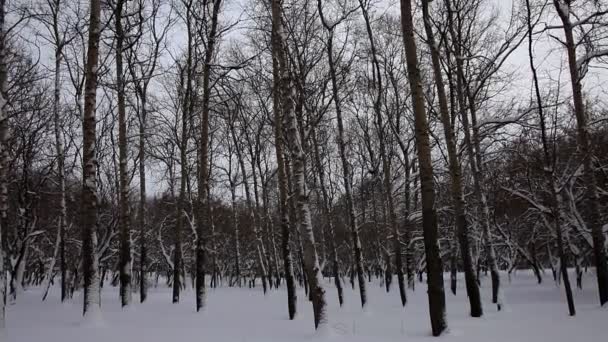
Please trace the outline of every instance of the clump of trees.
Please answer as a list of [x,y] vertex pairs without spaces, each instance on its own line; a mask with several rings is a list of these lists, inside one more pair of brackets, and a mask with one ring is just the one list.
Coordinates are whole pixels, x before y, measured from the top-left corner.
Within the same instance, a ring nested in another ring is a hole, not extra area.
[[[315,329],[328,327],[327,302],[336,299],[342,306],[344,287],[357,288],[362,306],[373,305],[366,296],[367,283],[379,278],[390,296],[396,291],[403,306],[407,305],[407,293],[426,277],[432,334],[439,335],[447,328],[443,271],[451,274],[450,290],[456,294],[457,272],[464,272],[471,317],[483,316],[480,281],[489,272],[493,304],[502,309],[501,289],[517,268],[531,268],[540,284],[548,267],[566,292],[570,316],[576,313],[568,269],[574,267],[576,286],[582,286],[582,275],[589,266],[595,269],[600,305],[608,302],[608,277],[605,228],[608,215],[608,116],[602,100],[604,90],[586,81],[606,61],[608,8],[601,2],[513,0],[508,11],[489,0],[402,1],[389,9],[367,0],[250,0],[239,17],[231,15],[221,0],[41,1],[30,8],[0,0],[0,330],[7,301],[17,301],[25,288],[41,285],[44,301],[58,282],[63,302],[84,291],[84,316],[99,315],[101,288],[119,285],[122,306],[131,305],[134,291],[144,303],[149,286],[171,286],[173,303],[180,302],[183,289],[194,288],[197,311],[205,309],[206,287],[261,285],[263,293],[286,286],[288,318],[297,316],[296,287],[304,287],[313,305]],[[560,68],[543,63],[542,44],[564,54]],[[517,70],[510,61],[523,50],[526,62]],[[530,83],[520,84],[521,75],[532,75]],[[333,282],[338,296],[327,289]]]

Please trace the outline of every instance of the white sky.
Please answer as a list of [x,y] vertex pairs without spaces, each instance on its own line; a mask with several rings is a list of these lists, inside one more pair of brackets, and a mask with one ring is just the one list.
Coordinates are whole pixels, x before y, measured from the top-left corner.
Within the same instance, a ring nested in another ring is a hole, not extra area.
[[[567,71],[565,50],[554,40],[545,33],[538,35],[534,46],[535,60],[543,88],[554,85],[559,73],[560,67],[564,69],[561,80],[562,97],[570,95],[569,75]],[[513,70],[516,75],[515,81],[509,89],[502,94],[506,101],[518,96],[526,103],[530,97],[531,85],[531,74],[528,63],[527,40],[524,40],[520,47],[511,55],[504,66],[505,70]],[[605,96],[608,92],[608,70],[600,68],[590,68],[584,80],[584,91],[592,97]],[[34,38],[32,33],[35,29],[35,24],[31,24],[31,28],[26,28],[19,34],[29,41],[34,55],[40,54],[40,62],[47,67],[53,66],[53,51],[39,39]],[[232,22],[237,18],[246,19],[243,9],[244,0],[227,0],[224,4],[223,22]],[[185,35],[183,24],[179,22],[170,35],[170,44],[169,48],[174,56],[184,49],[185,41]],[[381,0],[376,3],[378,9],[374,12],[378,14],[385,10],[397,14],[399,10],[399,2],[395,0]],[[511,0],[489,0],[500,9],[501,16],[506,19],[510,16]],[[543,21],[553,24],[558,23],[553,5],[549,3]],[[245,20],[225,38],[232,40],[238,39],[247,25],[247,21]],[[148,187],[150,195],[163,190],[153,177],[148,177]],[[562,30],[553,30],[552,34],[562,37]],[[163,64],[170,64],[169,56],[163,59]],[[22,0],[32,4],[42,0]],[[354,15],[360,16],[360,11]],[[398,31],[401,27],[394,27]],[[34,43],[39,49],[33,47]],[[85,0],[77,0],[85,3]],[[544,27],[541,22],[540,27]]]

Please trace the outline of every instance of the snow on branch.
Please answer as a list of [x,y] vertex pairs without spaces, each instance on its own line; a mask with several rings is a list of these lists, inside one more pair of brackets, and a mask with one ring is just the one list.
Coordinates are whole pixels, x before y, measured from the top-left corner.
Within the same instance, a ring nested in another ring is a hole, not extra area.
[[502,187],[502,189],[512,194],[525,200],[535,208],[541,212],[541,213],[550,214],[552,213],[550,209],[543,205],[539,203],[534,199],[527,195],[517,190],[508,188],[506,187]]
[[158,241],[161,251],[162,254],[166,262],[172,270],[173,268],[174,270],[174,265],[171,259],[171,257],[167,251],[162,240],[162,231],[164,226],[167,219],[167,217],[165,217],[161,223],[158,229],[157,241]]

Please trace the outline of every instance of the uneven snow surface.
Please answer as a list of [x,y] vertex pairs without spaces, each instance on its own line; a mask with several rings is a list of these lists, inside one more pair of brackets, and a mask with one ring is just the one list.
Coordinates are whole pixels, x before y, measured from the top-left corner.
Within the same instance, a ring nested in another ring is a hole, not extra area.
[[[368,285],[368,306],[364,311],[360,307],[358,293],[351,290],[349,282],[345,288],[345,305],[340,309],[335,288],[327,279],[325,284],[329,309],[329,330],[322,334],[314,333],[312,309],[302,290],[298,291],[298,316],[293,322],[287,319],[286,293],[284,289],[271,291],[264,297],[261,288],[229,288],[209,289],[207,306],[204,312],[196,313],[193,291],[189,289],[183,293],[179,305],[171,304],[171,289],[164,286],[151,288],[146,304],[136,303],[127,310],[121,309],[118,288],[105,287],[102,292],[102,314],[93,321],[83,321],[81,297],[76,296],[72,302],[60,304],[58,287],[53,288],[46,301],[41,302],[41,289],[31,288],[20,295],[16,304],[9,306],[7,314],[7,331],[0,338],[0,342],[123,342],[145,342],[210,341],[214,342],[329,341],[455,341],[477,342],[524,341],[579,342],[608,341],[608,309],[599,307],[594,273],[591,269],[585,274],[583,290],[575,289],[576,317],[568,317],[563,290],[556,287],[549,271],[544,275],[543,284],[537,285],[532,274],[523,271],[513,276],[510,284],[505,273],[502,275],[506,308],[499,313],[491,302],[490,277],[482,277],[484,318],[471,318],[468,314],[468,303],[463,287],[463,280],[459,279],[458,295],[454,296],[449,291],[449,281],[445,282],[449,332],[440,338],[431,337],[425,284],[417,282],[415,291],[408,291],[408,303],[405,308],[401,307],[398,293],[394,287],[388,295],[378,281]],[[134,301],[140,297],[134,294]]]

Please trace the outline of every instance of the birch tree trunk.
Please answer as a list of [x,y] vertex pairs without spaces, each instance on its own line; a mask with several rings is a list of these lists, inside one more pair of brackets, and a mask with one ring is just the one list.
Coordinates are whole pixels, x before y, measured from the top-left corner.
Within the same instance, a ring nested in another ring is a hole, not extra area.
[[93,318],[100,314],[100,288],[98,268],[98,260],[96,256],[97,244],[97,171],[96,148],[96,97],[98,70],[98,54],[101,29],[100,22],[100,0],[90,0],[89,34],[86,67],[85,97],[83,121],[83,186],[82,211],[82,258],[84,286],[83,316]]
[[57,183],[59,195],[58,206],[59,215],[58,220],[59,251],[61,278],[61,301],[65,301],[67,294],[67,285],[66,281],[67,273],[65,262],[65,237],[67,212],[66,211],[66,196],[65,173],[65,157],[63,135],[61,130],[62,124],[60,114],[61,70],[61,66],[63,55],[63,49],[65,45],[65,37],[62,37],[59,27],[60,0],[55,0],[49,3],[50,11],[52,15],[51,26],[55,48],[55,57],[53,111],[53,115],[55,142],[55,147],[57,158]]
[[207,38],[207,43],[204,60],[202,79],[202,88],[203,94],[201,116],[201,141],[199,154],[200,156],[200,166],[198,194],[199,200],[197,232],[196,251],[196,282],[195,286],[196,300],[196,310],[200,311],[205,305],[206,300],[204,262],[205,264],[205,246],[203,238],[205,231],[209,226],[208,179],[209,167],[209,113],[211,64],[214,56],[216,40],[218,39],[217,33],[218,21],[218,17],[221,5],[221,0],[214,0],[209,32]]
[[288,184],[286,170],[285,156],[283,148],[283,111],[281,107],[282,102],[281,97],[281,90],[282,86],[280,70],[285,60],[281,57],[283,47],[282,24],[282,10],[280,0],[272,0],[271,4],[272,22],[272,31],[271,35],[272,45],[273,71],[273,104],[275,132],[275,148],[277,164],[277,169],[279,200],[278,210],[281,228],[282,240],[281,245],[287,291],[288,312],[290,320],[295,319],[297,301],[294,276],[292,255],[290,247],[290,229],[288,199]]
[[427,278],[430,315],[433,336],[438,336],[447,329],[447,325],[445,309],[445,297],[443,281],[443,269],[438,245],[437,218],[435,206],[435,196],[433,180],[433,172],[429,139],[429,129],[425,111],[424,96],[421,83],[420,71],[418,67],[416,43],[414,37],[414,29],[412,15],[412,5],[411,0],[401,0],[401,22],[403,39],[405,48],[408,77],[410,85],[415,122],[415,127],[417,150],[420,175],[422,202],[422,220],[427,270]]
[[5,265],[5,243],[3,240],[3,233],[6,229],[7,223],[6,216],[7,218],[8,178],[8,174],[7,170],[8,164],[8,149],[7,142],[9,134],[8,127],[8,118],[6,110],[6,84],[7,78],[5,28],[5,0],[0,0],[0,332],[5,329],[5,313],[6,301],[7,281]]
[[315,239],[312,226],[308,195],[306,187],[305,172],[305,156],[299,131],[297,125],[295,114],[293,110],[293,101],[295,97],[293,85],[291,83],[287,62],[286,37],[281,20],[282,6],[278,0],[272,0],[273,31],[275,40],[273,47],[273,53],[278,61],[278,74],[273,75],[281,77],[278,84],[281,92],[281,100],[283,120],[286,130],[290,153],[293,164],[293,194],[297,203],[297,218],[303,244],[303,260],[309,286],[311,300],[313,305],[314,323],[316,329],[323,329],[327,323],[325,292],[322,286],[322,278],[315,243]]
[[[308,195],[305,177],[305,155],[302,146],[294,115],[288,103],[292,101],[290,97],[294,95],[289,93],[289,86],[283,88],[283,97],[284,123],[287,129],[288,141],[293,163],[293,196],[295,196],[297,205],[297,220],[300,227],[300,231],[303,247],[303,264],[307,277],[310,295],[313,305],[314,320],[316,330],[324,327],[327,323],[325,292],[322,286],[322,277],[315,243],[315,239],[312,226]],[[281,80],[283,85],[290,84],[289,74],[284,68],[282,72]]]

